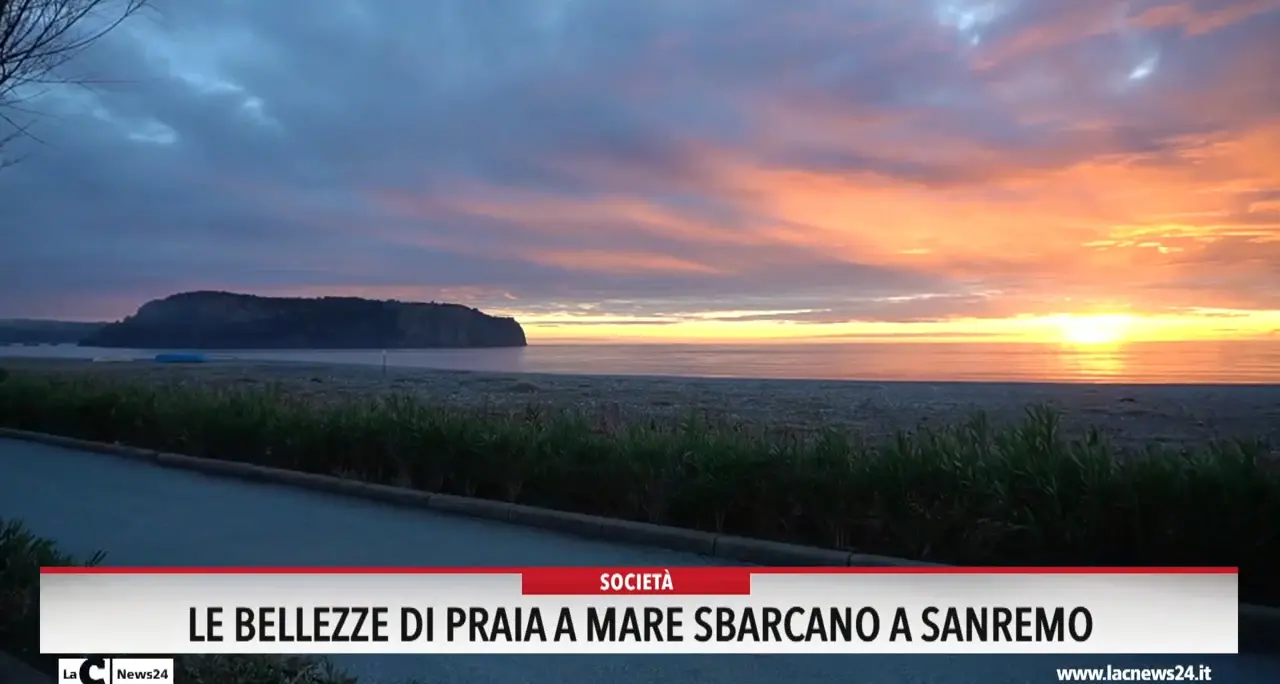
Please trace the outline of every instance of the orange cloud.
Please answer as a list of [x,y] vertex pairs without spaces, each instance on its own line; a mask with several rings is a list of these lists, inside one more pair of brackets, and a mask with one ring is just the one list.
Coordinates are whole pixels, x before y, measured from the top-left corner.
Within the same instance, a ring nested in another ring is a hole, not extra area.
[[[1027,165],[1024,159],[971,140],[920,133],[920,144],[898,150],[896,160],[956,167],[956,180],[933,184],[876,169],[827,170],[761,161],[758,150],[795,141],[765,135],[755,151],[704,148],[705,185],[697,189],[750,220],[734,225],[722,224],[651,197],[616,195],[578,197],[476,184],[445,195],[388,198],[388,205],[420,221],[448,213],[500,220],[513,229],[511,239],[486,253],[585,273],[720,275],[765,271],[784,248],[815,258],[939,275],[966,290],[998,294],[1001,304],[987,308],[1010,315],[1050,311],[1069,299],[1076,306],[1102,305],[1132,309],[1201,306],[1244,307],[1270,306],[1250,293],[1249,279],[1265,278],[1280,254],[1280,203],[1273,199],[1249,200],[1250,194],[1280,187],[1280,122],[1208,135],[1184,135],[1151,152],[1108,152],[1104,146],[1077,159],[1048,152],[1045,163]],[[864,154],[890,156],[894,146],[856,132],[850,137]],[[460,249],[476,244],[472,238],[423,235],[432,245]],[[609,238],[660,239],[657,250],[607,245]],[[600,238],[602,247],[544,244],[548,235],[586,243]],[[820,124],[807,129],[818,143],[825,134]],[[731,259],[718,253],[717,247],[736,247]],[[810,122],[828,123],[821,114],[809,111]]]
[[[1141,307],[1143,298],[1167,299],[1147,292],[1151,288],[1174,288],[1228,268],[1238,280],[1264,276],[1269,264],[1279,263],[1280,214],[1265,216],[1279,207],[1274,200],[1248,202],[1249,193],[1280,188],[1280,124],[1264,124],[1251,129],[1208,136],[1187,136],[1172,145],[1170,159],[1144,154],[1101,154],[1059,166],[1018,168],[1014,163],[994,175],[987,172],[1004,164],[996,153],[971,143],[934,141],[926,133],[920,146],[942,161],[964,149],[970,151],[982,183],[930,186],[872,171],[822,171],[754,164],[747,158],[721,158],[719,182],[726,196],[737,198],[740,210],[758,215],[772,227],[761,232],[774,241],[853,261],[914,268],[966,280],[1023,280],[1022,288],[1090,292]],[[1213,303],[1245,304],[1249,295],[1224,298],[1218,292]]]
[[712,274],[722,273],[718,268],[665,254],[598,250],[568,250],[562,251],[534,250],[522,254],[524,258],[537,263],[552,265],[580,271],[592,271],[615,274],[658,273],[689,273]]
[[1171,3],[1151,8],[1131,19],[1132,25],[1153,28],[1171,26],[1181,27],[1189,35],[1202,35],[1235,24],[1255,16],[1280,9],[1280,0],[1245,0],[1210,9],[1198,9],[1190,3]]
[[1157,5],[1134,15],[1129,15],[1129,3],[1102,0],[1096,1],[1080,0],[1069,5],[1064,3],[1059,13],[1050,19],[1027,26],[1009,37],[984,46],[976,55],[975,67],[985,69],[1100,36],[1121,35],[1136,29],[1179,27],[1188,36],[1202,35],[1232,26],[1256,16],[1280,9],[1279,0],[1223,0],[1211,9],[1200,9],[1187,2],[1169,2]]
[[738,239],[741,235],[731,227],[685,214],[642,196],[615,194],[607,194],[577,197],[472,182],[452,189],[447,195],[433,195],[424,199],[401,199],[398,206],[422,217],[449,212],[492,218],[515,223],[533,233],[581,236],[586,232],[601,234],[612,232],[645,233],[678,240],[716,243]]
[[[976,50],[975,80],[930,94],[929,106],[870,106],[825,95],[789,98],[770,90],[735,92],[753,126],[739,143],[686,140],[680,167],[671,173],[611,156],[568,154],[547,161],[548,168],[613,189],[575,193],[470,180],[425,193],[380,196],[382,206],[432,229],[404,235],[415,244],[548,266],[574,273],[706,277],[707,282],[759,273],[784,294],[808,271],[835,262],[936,278],[937,291],[888,295],[824,313],[812,302],[777,302],[782,310],[812,310],[834,321],[895,311],[906,320],[927,309],[937,318],[1038,316],[1074,310],[1175,311],[1209,308],[1237,310],[1280,308],[1280,297],[1255,286],[1273,276],[1280,252],[1280,119],[1264,117],[1269,47],[1259,44],[1215,65],[1224,75],[1199,88],[1072,92],[1098,76],[1087,61],[1024,69],[993,68],[1022,57],[1109,33],[1178,25],[1186,36],[1203,36],[1279,7],[1277,2],[1250,2],[1201,9],[1189,4],[1163,4],[1130,17],[1116,13],[1116,3],[1088,2]],[[455,216],[500,223],[501,238],[482,239],[476,226],[440,231]],[[672,51],[689,46],[680,34],[667,33],[660,42]],[[641,79],[624,85],[660,92],[662,83]],[[674,51],[649,56],[655,65],[677,59]],[[856,300],[861,284],[845,285]],[[922,308],[921,296],[937,305]]]

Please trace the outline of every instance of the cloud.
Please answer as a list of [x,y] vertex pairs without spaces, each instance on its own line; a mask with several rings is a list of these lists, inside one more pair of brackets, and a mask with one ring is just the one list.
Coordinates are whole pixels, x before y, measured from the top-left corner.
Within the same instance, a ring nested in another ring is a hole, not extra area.
[[200,286],[285,294],[339,293],[458,301],[535,318],[586,310],[612,319],[713,320],[824,322],[997,318],[1087,308],[1161,312],[1204,308],[1280,310],[1274,285],[1280,254],[1280,61],[1280,3],[1267,0],[1168,2],[1009,0],[728,1],[496,0],[181,3],[162,0],[156,11],[128,23],[67,67],[95,85],[33,92],[28,103],[40,140],[19,143],[24,162],[0,173],[0,316],[120,316],[148,298]]

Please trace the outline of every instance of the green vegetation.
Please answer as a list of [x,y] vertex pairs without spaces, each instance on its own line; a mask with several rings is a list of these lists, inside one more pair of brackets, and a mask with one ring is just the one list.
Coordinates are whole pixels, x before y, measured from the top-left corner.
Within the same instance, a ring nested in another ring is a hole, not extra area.
[[1211,565],[1240,567],[1243,599],[1280,605],[1280,469],[1263,444],[1236,443],[1208,445],[1198,452],[1121,452],[1094,433],[1077,438],[1059,433],[1057,415],[1034,407],[1020,426],[995,430],[980,415],[965,425],[901,435],[885,443],[867,444],[856,435],[833,431],[814,435],[707,421],[693,416],[677,426],[659,423],[616,425],[569,413],[549,415],[534,407],[515,415],[460,411],[403,398],[323,403],[275,390],[212,391],[193,387],[120,384],[97,380],[53,380],[17,372],[0,386],[0,425],[379,482],[733,534],[959,564],[1022,565]]
[[356,678],[349,676],[325,658],[302,656],[243,655],[192,655],[177,657],[175,681],[191,684],[356,684]]
[[[100,552],[82,564],[58,550],[52,541],[36,537],[18,521],[0,519],[0,650],[26,662],[39,671],[52,674],[56,672],[56,656],[41,655],[39,649],[38,600],[39,568],[43,566],[96,565],[105,557]],[[355,680],[323,658],[264,656],[201,656],[181,656],[177,660],[177,681],[192,684],[355,684]]]
[[78,563],[55,548],[51,541],[38,538],[25,529],[19,522],[0,519],[0,649],[44,671],[52,672],[57,664],[55,658],[39,655],[38,605],[39,567],[46,566],[95,565],[103,559],[100,553],[83,563]]

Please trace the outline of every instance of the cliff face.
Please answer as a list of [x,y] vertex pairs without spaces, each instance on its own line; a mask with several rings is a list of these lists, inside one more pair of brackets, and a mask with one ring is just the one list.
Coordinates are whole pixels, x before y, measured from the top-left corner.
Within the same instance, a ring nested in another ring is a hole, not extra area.
[[148,302],[122,321],[106,325],[80,342],[84,346],[184,349],[391,349],[419,348],[510,347],[527,345],[523,329],[515,319],[490,316],[472,308],[454,304],[383,301],[341,297],[311,298],[278,298],[221,292],[187,292]]

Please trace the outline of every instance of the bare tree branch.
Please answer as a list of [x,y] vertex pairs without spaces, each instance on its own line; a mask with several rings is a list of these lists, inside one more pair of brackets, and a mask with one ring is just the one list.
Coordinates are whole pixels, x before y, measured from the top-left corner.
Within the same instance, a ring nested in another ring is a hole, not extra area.
[[[39,84],[68,83],[81,84],[85,81],[64,76],[60,70],[65,64],[147,4],[147,0],[0,0],[0,120],[10,124],[14,131],[0,136],[0,150],[16,139],[31,136],[29,125],[19,124],[9,115],[24,98],[22,90]],[[15,162],[0,160],[0,169]]]

